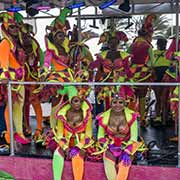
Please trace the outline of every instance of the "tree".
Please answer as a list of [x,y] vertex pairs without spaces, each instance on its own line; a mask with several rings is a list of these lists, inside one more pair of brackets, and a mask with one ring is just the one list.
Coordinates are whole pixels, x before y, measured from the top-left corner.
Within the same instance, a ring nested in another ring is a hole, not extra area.
[[[116,19],[113,20],[114,27],[116,30],[120,30],[125,32],[128,36],[129,38],[133,38],[137,35],[138,31],[142,26],[143,22],[144,23],[146,16],[140,15],[136,15],[128,18]],[[169,23],[170,19],[165,15],[157,15],[157,17],[155,21],[153,23],[154,31],[153,38],[156,38],[160,36],[164,36],[166,39],[168,36],[168,30],[170,27]],[[108,19],[106,25],[110,27],[112,24],[112,20]]]

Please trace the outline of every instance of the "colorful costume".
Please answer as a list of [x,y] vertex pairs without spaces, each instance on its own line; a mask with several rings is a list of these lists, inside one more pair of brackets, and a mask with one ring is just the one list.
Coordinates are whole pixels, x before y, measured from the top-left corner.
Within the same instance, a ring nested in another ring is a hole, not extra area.
[[[179,56],[180,58],[179,51],[176,51],[176,41],[177,40],[173,39],[169,47],[166,52],[166,58],[170,60],[171,60],[171,66],[167,69],[163,78],[163,81],[169,82],[173,82],[177,79],[179,78],[177,77],[176,76],[176,63],[177,59],[179,62]],[[178,50],[180,50],[180,42],[178,45]]]
[[[41,76],[44,76],[47,81],[58,82],[69,82],[73,80],[73,73],[71,69],[69,67],[70,60],[69,53],[69,40],[66,35],[66,30],[68,29],[67,25],[66,16],[72,11],[67,8],[64,8],[61,12],[59,16],[54,20],[51,26],[47,27],[50,31],[50,32],[45,38],[46,46],[46,50],[44,64],[43,68],[41,72]],[[61,102],[60,100],[61,96],[57,101],[57,97],[54,99],[52,99],[52,109],[50,117],[50,122],[51,128],[55,128],[54,127],[56,120],[54,116],[54,113]],[[58,86],[46,86],[43,90],[42,94],[47,96],[47,97],[52,96],[51,89],[53,92],[53,94],[57,95],[56,92],[60,87]],[[62,43],[58,42],[59,44],[55,43],[55,38],[57,34],[58,38],[61,34],[61,39]]]
[[170,97],[170,109],[172,113],[173,117],[175,121],[178,121],[178,108],[179,104],[178,91],[178,87],[176,87],[172,93]]
[[[39,43],[35,40],[31,34],[31,31],[32,27],[28,24],[24,24],[23,22],[21,29],[20,38],[20,42],[24,48],[25,54],[25,81],[39,81],[39,72],[38,74],[39,68],[39,61],[43,61],[42,51],[40,48]],[[37,126],[34,136],[34,140],[38,142],[41,138],[42,128],[42,110],[40,102],[40,91],[41,87],[38,85],[26,85],[25,88],[25,98],[24,111],[25,117],[24,115],[25,125],[25,131],[27,135],[31,134],[31,129],[29,120],[30,114],[30,105],[31,103],[33,107],[36,114]]]
[[[1,76],[1,80],[3,76],[4,78],[17,81],[23,81],[24,79],[24,53],[23,49],[18,42],[18,39],[16,42],[10,34],[9,31],[12,26],[18,28],[18,25],[16,22],[19,16],[16,14],[15,18],[11,15],[7,13],[3,13],[1,14],[4,20],[2,25],[1,28],[4,38],[1,43],[0,53],[1,55],[1,59],[0,59],[2,71]],[[25,138],[23,134],[23,128],[22,124],[23,118],[24,93],[24,86],[22,85],[13,85],[12,89],[13,93],[13,116],[14,124],[16,132],[14,136],[15,136],[15,140],[23,144],[26,144],[30,142],[30,141]],[[10,131],[9,124],[8,103],[6,106],[5,112],[5,116],[7,128],[6,138],[8,142],[10,141],[9,137]],[[14,33],[18,33],[18,29],[15,31],[17,32],[13,31]]]
[[[174,60],[178,60],[179,55],[177,51],[176,50],[176,40],[177,39],[173,38],[169,47],[166,53],[166,58],[169,59]],[[178,45],[178,50],[180,50],[180,42]]]
[[[178,86],[173,89],[175,90],[171,90],[171,91],[167,100],[170,105],[170,109],[169,107],[172,116],[172,120],[174,120],[175,124],[174,128],[175,127],[176,130],[178,123],[178,117],[179,103],[178,90]],[[173,136],[175,137],[172,137],[168,140],[178,142],[178,138],[179,140],[178,136]]]
[[[131,57],[128,53],[121,51],[117,50],[117,48],[118,44],[115,44],[115,46],[116,50],[112,51],[110,50],[112,49],[105,50],[101,52],[97,55],[97,59],[89,65],[89,70],[93,71],[91,70],[97,69],[97,72],[96,81],[101,81],[106,82],[104,81],[115,82],[123,82],[127,80],[131,76],[129,66],[129,58]],[[99,43],[104,42],[102,43],[107,43],[107,41],[110,41],[113,37],[113,39],[117,39],[119,44],[119,41],[127,41],[127,35],[125,39],[125,37],[119,36],[119,35],[121,31],[117,31],[110,33],[111,32],[106,32],[102,34],[107,34],[105,38],[106,39],[102,41],[101,38]],[[118,80],[117,78],[118,76]]]
[[[164,75],[166,71],[170,66],[172,62],[168,59],[167,59],[165,55],[166,53],[166,46],[167,40],[162,38],[160,38],[157,40],[157,44],[158,50],[156,50],[154,51],[154,55],[153,68],[155,72],[155,81],[158,82],[162,82]],[[153,120],[157,121],[161,121],[162,120],[161,115],[162,110],[164,111],[165,108],[162,106],[167,106],[167,101],[168,97],[163,96],[166,94],[165,92],[167,89],[167,87],[156,86],[152,89],[154,89],[156,96],[157,101],[156,108],[156,118]],[[162,122],[163,122],[166,120],[164,119]],[[163,95],[162,94],[163,92]]]
[[[127,121],[126,129],[125,127],[121,132],[124,136],[123,138],[115,136],[108,126],[111,113],[111,109],[108,110],[101,114],[97,116],[98,122],[99,120],[98,140],[105,152],[104,153],[103,157],[105,172],[108,180],[126,180],[128,176],[129,169],[131,165],[130,155],[132,155],[133,156],[136,151],[138,146],[137,139],[138,130],[137,121],[138,114],[131,110],[125,107],[124,111],[125,117]],[[115,166],[118,159],[118,173],[116,173],[116,170]],[[111,160],[111,158],[107,156],[107,151],[110,151],[112,158]]]
[[69,86],[65,88],[69,95],[69,101],[65,103],[57,109],[56,116],[58,120],[56,130],[57,128],[57,131],[55,135],[56,142],[57,142],[59,146],[54,153],[53,158],[53,169],[54,179],[57,180],[61,179],[64,165],[64,160],[65,158],[64,154],[66,150],[66,157],[72,159],[72,163],[74,179],[77,180],[81,180],[83,176],[84,166],[84,160],[83,160],[86,147],[87,147],[91,140],[92,134],[92,119],[91,114],[92,106],[85,100],[84,99],[81,106],[81,110],[83,115],[83,119],[79,125],[73,128],[69,123],[71,122],[67,119],[67,114],[71,107],[70,101],[74,98],[73,97],[77,96],[77,91],[75,87],[73,87]]
[[167,50],[155,50],[154,53],[154,57],[153,66],[155,69],[156,77],[156,81],[158,82],[162,81],[163,77],[164,74],[167,69],[171,64],[172,62],[168,59],[167,59],[165,55],[166,51]]
[[[108,82],[125,82],[130,81],[131,77],[130,65],[130,61],[129,61],[131,57],[128,53],[121,51],[117,50],[117,48],[119,41],[127,41],[127,35],[125,39],[125,37],[119,34],[123,34],[119,31],[117,31],[112,33],[108,32],[103,33],[105,37],[103,39],[101,34],[100,44],[102,42],[104,43],[108,41],[112,41],[113,38],[116,42],[112,45],[114,49],[112,51],[111,47],[107,50],[103,51],[99,54],[97,55],[97,59],[89,65],[89,68],[90,72],[97,71],[95,79],[95,81]],[[106,103],[104,104],[106,105],[105,109],[109,108],[109,92],[107,96],[102,92],[106,92],[111,91],[111,87],[105,87],[100,89],[96,89],[98,92],[97,96],[99,97],[105,95],[104,100],[105,98]],[[92,81],[93,77],[93,73],[92,73],[91,74],[90,78]]]
[[[175,39],[173,39],[169,47],[166,52],[166,58],[170,60],[171,62],[171,64],[165,72],[164,76],[162,80],[164,82],[174,82],[179,81],[179,77],[175,77],[177,76],[176,69],[176,62],[179,58],[179,54],[180,53],[176,52],[176,43]],[[163,92],[162,97],[166,97],[162,99],[163,106],[162,109],[162,114],[163,124],[166,124],[166,121],[171,104],[169,102],[168,97],[172,94],[175,88],[176,87],[170,86],[169,87],[165,87],[163,88]],[[180,47],[177,48],[180,49]]]
[[[180,77],[177,72],[176,74],[177,68],[177,61],[179,61],[180,60],[179,56],[180,57],[179,51],[180,49],[180,43],[178,43],[178,51],[176,51],[176,40],[177,39],[173,38],[171,43],[166,53],[166,58],[172,60],[172,62],[171,66],[167,69],[163,79],[164,82],[178,82],[180,81]],[[167,110],[169,107],[170,106],[170,110],[172,113],[173,117],[175,121],[178,121],[178,108],[179,104],[178,93],[178,87],[171,87],[171,86],[166,88],[166,97],[170,97],[170,104],[167,98],[164,98],[165,101],[166,99],[166,105],[163,112],[163,118],[165,119],[167,116]],[[176,138],[172,138],[169,140],[174,140],[178,141],[178,137],[174,137]],[[178,65],[178,72],[179,70],[180,69]]]
[[[66,9],[63,9],[60,15],[55,19],[54,24],[54,25],[50,27],[46,27],[51,30],[50,35],[45,37],[46,46],[47,50],[46,51],[44,65],[45,71],[48,71],[49,68],[52,64],[52,70],[51,70],[53,73],[53,70],[57,72],[61,72],[68,69],[69,61],[68,52],[69,54],[69,40],[66,36],[66,16],[71,12],[69,9],[65,8]],[[64,49],[64,53],[66,54],[62,54],[61,51],[60,52],[55,44],[54,45],[53,38],[57,33],[62,33],[62,36],[64,36],[63,42],[61,45],[62,47],[60,48]],[[64,77],[63,76],[61,81],[63,81],[63,78],[66,78]]]
[[[132,54],[132,62],[131,71],[133,75],[133,78],[134,82],[143,82],[152,81],[152,74],[150,69],[152,66],[153,58],[154,60],[151,42],[153,32],[153,28],[152,23],[155,18],[155,16],[153,15],[148,15],[146,18],[144,23],[142,27],[139,31],[138,37],[135,38],[128,51]],[[141,88],[136,88],[136,94],[138,98],[139,96],[140,113],[143,126],[145,123],[145,97],[147,90],[147,88],[145,87],[139,87]]]

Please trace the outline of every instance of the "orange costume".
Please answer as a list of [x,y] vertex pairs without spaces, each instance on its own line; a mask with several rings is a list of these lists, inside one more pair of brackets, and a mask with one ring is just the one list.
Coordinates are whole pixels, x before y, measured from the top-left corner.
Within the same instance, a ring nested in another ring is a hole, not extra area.
[[[2,13],[1,15],[3,18],[3,23],[1,27],[2,33],[4,37],[0,44],[0,55],[1,53],[0,61],[1,75],[0,73],[1,80],[5,79],[9,80],[22,81],[24,80],[24,52],[22,48],[18,43],[18,39],[15,40],[11,34],[10,36],[10,30],[12,34],[17,32],[19,27],[15,20],[13,16],[7,13]],[[24,137],[23,131],[23,127],[22,123],[23,119],[23,115],[24,95],[24,86],[22,85],[14,85],[12,86],[13,96],[13,103],[12,107],[13,111],[13,117],[15,129],[16,133],[14,134],[15,138],[15,140],[21,143],[22,144],[26,144],[30,142],[29,140]],[[10,143],[10,137],[9,139],[10,131],[9,122],[8,103],[6,103],[5,116],[6,122],[7,132],[5,136],[7,143]],[[14,33],[13,28],[17,28]],[[17,37],[19,36],[16,33]]]

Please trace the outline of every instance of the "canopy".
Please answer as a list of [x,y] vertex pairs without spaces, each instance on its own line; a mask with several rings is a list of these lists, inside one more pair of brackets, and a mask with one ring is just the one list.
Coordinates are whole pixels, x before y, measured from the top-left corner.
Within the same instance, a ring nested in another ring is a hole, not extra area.
[[119,7],[118,5],[112,6],[103,10],[103,14],[107,15],[111,15],[124,14],[147,14],[151,13],[162,14],[175,13],[176,11],[176,3],[174,1],[168,0],[158,0],[160,1],[152,0],[130,0],[130,6],[131,8],[129,12],[127,13],[123,11],[118,8]]
[[[171,0],[129,0],[129,1],[131,8],[129,12],[125,14],[138,14],[157,13],[175,13],[175,1]],[[118,8],[118,6],[124,2],[126,0],[117,0],[117,2],[112,6],[103,10],[103,14],[108,15],[114,15],[126,13],[124,11],[120,11]],[[49,1],[49,5],[53,8],[55,7],[59,8],[64,6],[68,2],[65,0],[36,0],[37,3],[41,3],[45,2],[47,4]],[[104,2],[109,0],[84,0],[84,1],[87,6],[98,6]],[[0,5],[0,10],[3,10],[11,6],[12,5],[14,0],[1,0]],[[19,2],[16,4],[20,5],[25,11],[26,5],[27,4],[23,1],[16,1]],[[69,4],[73,2],[74,2],[74,0],[70,1],[68,1]],[[77,0],[77,2],[82,2],[83,0]]]

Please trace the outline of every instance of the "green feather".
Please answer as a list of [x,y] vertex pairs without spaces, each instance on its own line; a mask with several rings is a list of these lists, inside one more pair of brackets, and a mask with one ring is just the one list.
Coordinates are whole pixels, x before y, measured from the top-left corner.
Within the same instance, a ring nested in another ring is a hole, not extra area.
[[14,17],[17,23],[22,23],[23,21],[23,17],[20,13],[16,12],[14,13]]

